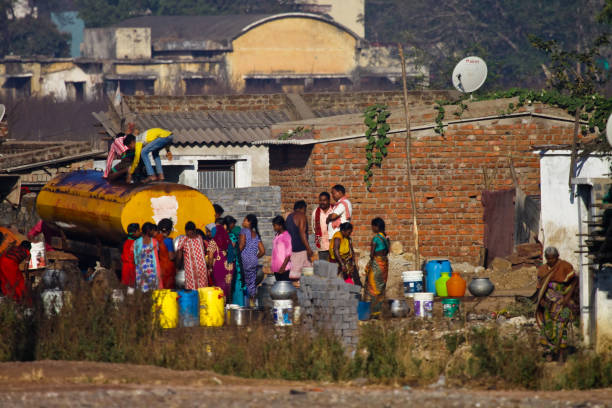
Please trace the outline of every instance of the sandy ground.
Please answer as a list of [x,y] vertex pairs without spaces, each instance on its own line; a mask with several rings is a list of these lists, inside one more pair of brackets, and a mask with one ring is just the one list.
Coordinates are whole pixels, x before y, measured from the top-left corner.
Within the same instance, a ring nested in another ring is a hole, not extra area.
[[612,407],[612,389],[585,391],[540,392],[516,391],[494,391],[451,389],[440,387],[422,388],[367,386],[357,381],[351,384],[326,384],[265,380],[250,380],[224,376],[204,371],[176,371],[150,366],[81,362],[40,361],[32,363],[0,363],[0,407],[128,407],[260,407],[361,407],[365,406],[390,407],[422,406],[431,407]]

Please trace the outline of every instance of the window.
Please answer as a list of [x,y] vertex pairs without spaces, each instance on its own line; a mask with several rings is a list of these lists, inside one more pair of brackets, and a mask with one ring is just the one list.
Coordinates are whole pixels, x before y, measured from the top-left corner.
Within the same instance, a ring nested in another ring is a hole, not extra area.
[[71,101],[84,101],[84,88],[85,82],[66,82],[67,99]]
[[213,79],[207,78],[184,78],[185,86],[185,95],[200,95],[209,93],[213,89],[217,82]]
[[31,78],[28,76],[15,76],[7,78],[4,84],[4,88],[8,90],[8,95],[14,98],[20,98],[29,97],[31,93],[31,86],[30,88]]
[[213,160],[207,161],[198,161],[198,189],[225,189],[234,188],[235,184],[235,161]]

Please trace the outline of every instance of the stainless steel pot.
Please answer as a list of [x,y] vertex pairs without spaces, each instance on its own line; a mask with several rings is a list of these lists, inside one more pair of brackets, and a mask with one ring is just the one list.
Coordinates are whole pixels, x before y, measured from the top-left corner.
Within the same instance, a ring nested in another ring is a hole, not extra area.
[[288,300],[292,299],[295,294],[297,290],[290,281],[277,281],[270,290],[270,295],[273,300]]
[[234,326],[246,326],[250,322],[251,314],[251,309],[242,307],[244,308],[226,309],[226,320],[229,325]]
[[63,289],[67,282],[67,277],[65,272],[61,270],[51,269],[47,269],[44,273],[42,277],[43,284],[46,289]]
[[263,280],[265,276],[264,273],[263,269],[263,265],[259,264],[258,263],[256,275],[256,280],[255,285],[258,286]]
[[185,285],[185,272],[184,270],[180,270],[176,273],[175,278],[175,286],[180,289],[184,289]]
[[408,315],[410,309],[409,308],[408,304],[405,300],[399,299],[391,299],[390,301],[389,299],[389,304],[391,315],[394,317],[404,317]]
[[477,297],[482,297],[489,296],[493,292],[495,287],[488,277],[483,277],[481,278],[473,278],[469,284],[468,288],[471,294]]

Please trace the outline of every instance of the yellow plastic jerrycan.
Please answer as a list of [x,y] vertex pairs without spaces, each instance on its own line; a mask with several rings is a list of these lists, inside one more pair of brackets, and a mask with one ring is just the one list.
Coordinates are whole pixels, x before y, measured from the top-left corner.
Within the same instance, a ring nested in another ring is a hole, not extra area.
[[221,288],[217,287],[208,287],[204,288],[199,288],[198,290],[200,306],[200,326],[211,326],[218,327],[223,325],[224,321],[224,315],[225,303],[224,294]]
[[179,320],[179,312],[177,300],[178,294],[168,289],[162,289],[158,290],[153,290],[153,301],[154,299],[153,310],[154,319],[158,318],[160,326],[165,329],[172,328],[176,328]]

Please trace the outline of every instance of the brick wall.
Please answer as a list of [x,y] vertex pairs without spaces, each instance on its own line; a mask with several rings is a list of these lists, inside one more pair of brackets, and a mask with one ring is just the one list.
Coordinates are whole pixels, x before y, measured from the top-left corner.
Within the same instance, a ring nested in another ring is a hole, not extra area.
[[247,214],[252,213],[256,215],[259,223],[258,227],[265,247],[267,256],[271,254],[274,232],[270,221],[275,216],[280,214],[281,204],[281,192],[279,186],[270,186],[268,187],[255,187],[231,189],[207,189],[201,190],[213,203],[221,205],[224,209],[224,215],[231,215],[238,220],[238,225],[241,225],[244,218]]
[[[419,222],[420,252],[423,257],[445,256],[454,261],[477,262],[483,241],[484,226],[482,219],[481,191],[485,189],[484,171],[492,190],[513,187],[509,161],[510,156],[516,170],[519,185],[528,195],[539,194],[539,156],[529,151],[532,145],[570,143],[573,127],[571,123],[526,116],[481,121],[449,126],[444,136],[440,136],[431,129],[413,132],[412,158],[413,176]],[[363,181],[365,139],[361,139],[339,142],[318,144],[313,147],[270,146],[270,184],[281,186],[283,211],[289,210],[295,200],[306,199],[311,209],[315,206],[319,191],[329,191],[332,185],[339,183],[344,185],[354,206],[354,241],[357,248],[366,249],[371,238],[370,220],[378,215],[385,219],[391,239],[401,241],[405,248],[410,248],[412,239],[412,214],[407,180],[405,138],[396,134],[388,148],[389,154],[380,169],[374,169],[373,189],[368,192]],[[337,126],[330,126],[330,133],[337,132]],[[327,133],[325,129],[318,129],[322,136]]]
[[[233,111],[256,110],[275,110],[286,109],[287,101],[285,94],[237,94],[235,95],[208,95],[186,96],[125,96],[126,103],[134,112],[149,113],[164,111],[203,111],[210,110]],[[366,107],[376,103],[386,103],[392,107],[402,107],[402,93],[395,91],[387,92],[331,92],[309,93],[302,94],[303,98],[313,111],[323,112],[328,111],[347,111],[362,110]],[[439,99],[452,99],[458,93],[454,91],[410,91],[409,96],[409,105],[430,104]]]

